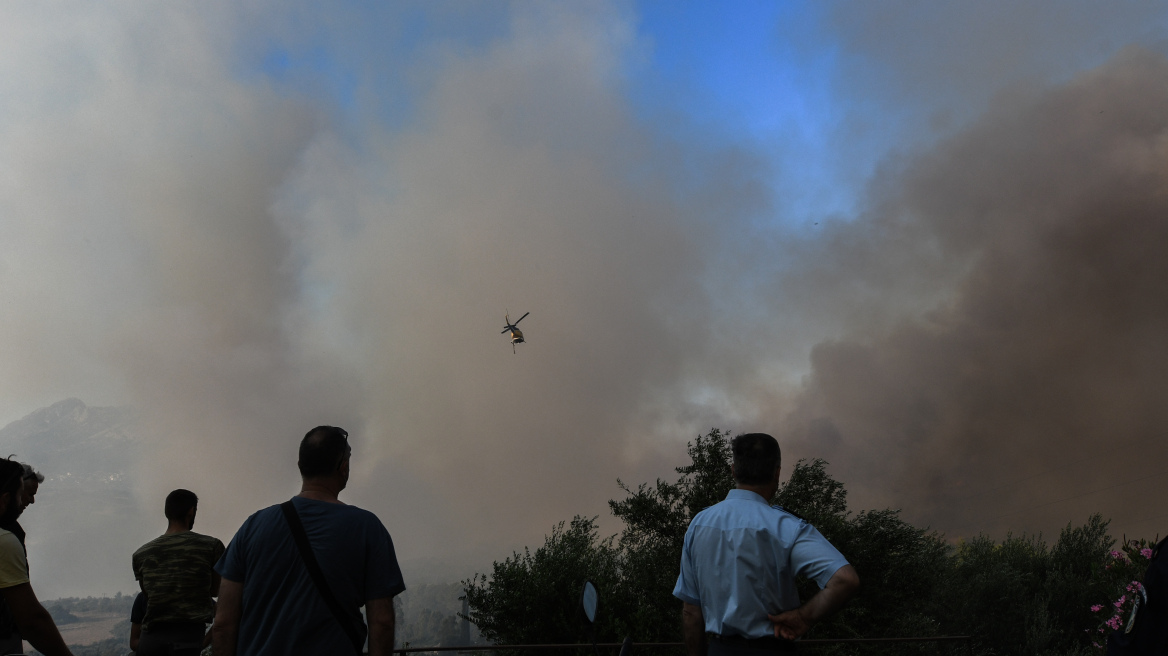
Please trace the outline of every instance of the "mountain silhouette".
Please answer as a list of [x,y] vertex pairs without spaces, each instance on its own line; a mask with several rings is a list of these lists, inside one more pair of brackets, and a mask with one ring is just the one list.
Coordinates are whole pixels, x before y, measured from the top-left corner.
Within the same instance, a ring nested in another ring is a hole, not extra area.
[[137,433],[138,417],[134,409],[118,407],[91,407],[72,397],[36,411],[0,429],[0,454],[29,464],[46,476],[33,505],[29,506],[19,520],[26,530],[32,586],[41,599],[137,591],[129,560],[134,549],[161,532],[157,515],[161,517],[161,502],[155,512],[145,517],[133,493],[132,476],[138,462],[141,440]]

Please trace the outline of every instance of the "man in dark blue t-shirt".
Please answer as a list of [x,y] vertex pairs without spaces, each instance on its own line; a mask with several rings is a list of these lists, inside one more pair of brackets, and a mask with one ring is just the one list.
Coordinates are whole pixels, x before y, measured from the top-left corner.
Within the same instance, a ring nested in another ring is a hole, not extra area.
[[394,641],[393,597],[404,591],[405,587],[389,534],[375,514],[340,502],[338,496],[348,481],[351,452],[344,429],[321,425],[308,433],[300,445],[299,464],[304,486],[291,502],[325,582],[338,603],[335,613],[317,586],[298,547],[290,520],[279,505],[256,512],[244,522],[215,568],[222,578],[213,636],[215,656],[342,655],[358,652],[350,633],[362,639],[367,633],[359,608],[364,605],[369,624],[367,635],[370,656],[390,656]]

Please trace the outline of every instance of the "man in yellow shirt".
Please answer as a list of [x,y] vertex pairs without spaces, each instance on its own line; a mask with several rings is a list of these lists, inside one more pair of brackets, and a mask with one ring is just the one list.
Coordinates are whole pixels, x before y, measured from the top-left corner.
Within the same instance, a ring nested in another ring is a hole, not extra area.
[[[11,613],[6,602],[0,596],[0,655],[20,652],[23,642]],[[23,464],[24,472],[24,482],[20,506],[22,511],[35,502],[35,496],[39,488],[39,484],[44,481],[44,476],[27,464]],[[17,537],[23,549],[26,544],[26,533],[20,524],[13,519],[6,521],[0,518],[0,529],[13,533]]]
[[[72,656],[50,615],[39,602],[29,582],[27,561],[24,548],[19,538],[11,531],[0,529],[0,594],[8,604],[20,635],[45,656]],[[20,463],[7,459],[0,459],[0,523],[9,524],[17,519],[24,507],[23,498],[25,469]],[[0,645],[1,654],[23,654],[22,645],[6,645]]]

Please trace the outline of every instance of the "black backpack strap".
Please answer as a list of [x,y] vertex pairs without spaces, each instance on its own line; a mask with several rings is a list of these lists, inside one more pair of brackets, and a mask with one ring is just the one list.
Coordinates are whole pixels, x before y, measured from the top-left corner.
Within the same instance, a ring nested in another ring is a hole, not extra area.
[[296,543],[303,561],[319,593],[340,625],[351,641],[357,654],[363,654],[364,640],[348,615],[345,612],[329,586],[309,543],[307,535],[291,499],[280,506]]

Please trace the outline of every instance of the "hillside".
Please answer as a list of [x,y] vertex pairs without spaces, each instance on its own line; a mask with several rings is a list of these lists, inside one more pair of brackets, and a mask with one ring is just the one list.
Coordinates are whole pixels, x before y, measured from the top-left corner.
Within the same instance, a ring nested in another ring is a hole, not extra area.
[[32,585],[41,598],[100,594],[110,590],[137,590],[130,567],[130,554],[158,531],[157,522],[142,521],[142,509],[138,507],[131,480],[141,442],[135,431],[138,417],[130,408],[90,407],[77,399],[67,399],[36,411],[0,429],[0,452],[32,465],[46,476],[34,503],[19,520],[26,530]]

